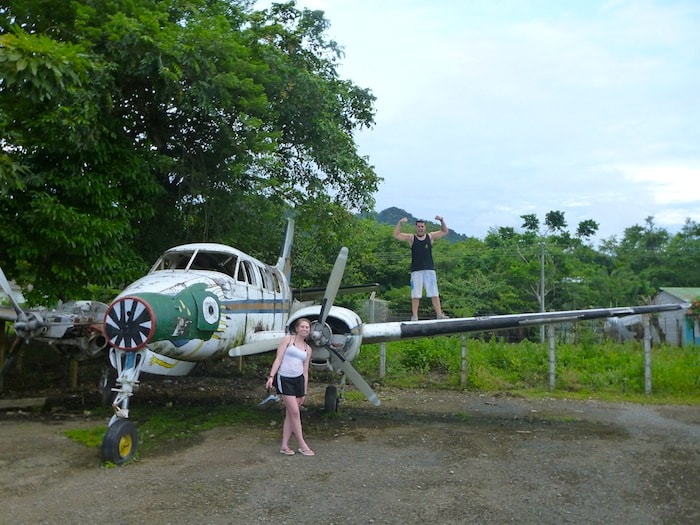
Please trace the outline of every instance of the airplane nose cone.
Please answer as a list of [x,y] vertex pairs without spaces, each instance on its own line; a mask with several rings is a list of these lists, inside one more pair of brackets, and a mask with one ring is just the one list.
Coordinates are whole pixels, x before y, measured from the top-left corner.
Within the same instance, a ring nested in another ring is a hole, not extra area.
[[153,337],[156,326],[154,313],[150,305],[140,297],[126,296],[115,300],[108,308],[105,315],[104,328],[104,333],[110,345],[119,349],[129,351],[136,351],[147,345]]

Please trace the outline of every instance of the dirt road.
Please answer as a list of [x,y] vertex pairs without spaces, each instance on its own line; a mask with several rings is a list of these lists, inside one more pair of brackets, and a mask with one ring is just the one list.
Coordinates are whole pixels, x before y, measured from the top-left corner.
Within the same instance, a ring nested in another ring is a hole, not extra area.
[[133,523],[166,524],[425,524],[504,523],[659,524],[700,523],[700,407],[646,406],[560,400],[534,400],[460,392],[380,390],[381,408],[362,402],[347,403],[338,418],[321,418],[322,392],[313,393],[303,419],[308,439],[318,456],[281,456],[278,451],[282,412],[276,407],[266,409],[270,426],[250,428],[241,425],[209,430],[201,442],[181,450],[142,455],[137,462],[120,468],[101,468],[97,451],[71,441],[63,434],[68,428],[91,427],[104,423],[77,413],[59,419],[30,417],[18,412],[0,413],[0,524]]

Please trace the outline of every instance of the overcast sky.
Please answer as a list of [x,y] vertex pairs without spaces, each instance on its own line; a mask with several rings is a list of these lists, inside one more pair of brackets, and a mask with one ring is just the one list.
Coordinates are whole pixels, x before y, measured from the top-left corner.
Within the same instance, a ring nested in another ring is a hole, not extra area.
[[700,2],[696,0],[660,1],[530,0],[297,0],[297,6],[323,10],[331,25],[327,35],[346,50],[339,74],[376,95],[376,126],[355,136],[361,153],[368,156],[383,181],[376,196],[377,212],[394,205],[426,220],[442,214],[455,232],[482,238],[491,227],[507,226],[521,229],[523,214],[536,214],[542,221],[549,210],[563,211],[572,233],[581,220],[592,219],[600,224],[597,240],[623,236],[624,229],[654,216],[656,225],[676,233],[688,217],[700,223]]

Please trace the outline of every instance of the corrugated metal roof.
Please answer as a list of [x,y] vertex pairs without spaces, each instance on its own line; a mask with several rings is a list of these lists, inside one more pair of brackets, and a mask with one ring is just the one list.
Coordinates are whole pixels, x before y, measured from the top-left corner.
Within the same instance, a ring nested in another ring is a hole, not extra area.
[[690,302],[700,297],[700,288],[696,287],[661,287],[660,289],[665,292],[685,302]]

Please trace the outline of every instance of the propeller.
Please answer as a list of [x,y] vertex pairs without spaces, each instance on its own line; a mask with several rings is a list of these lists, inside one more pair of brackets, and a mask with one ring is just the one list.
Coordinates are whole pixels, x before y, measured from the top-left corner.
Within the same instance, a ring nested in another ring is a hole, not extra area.
[[14,323],[15,333],[20,337],[27,338],[35,331],[45,327],[46,324],[40,315],[35,312],[25,312],[21,307],[15,298],[8,281],[2,269],[0,267],[0,286],[8,297],[16,313],[17,317]]
[[19,305],[15,298],[8,281],[4,273],[0,267],[0,286],[9,299],[16,313],[18,318],[24,313],[22,309]]
[[350,362],[345,359],[335,350],[331,347],[328,348],[331,350],[331,359],[334,368],[340,369],[351,382],[366,396],[368,400],[376,406],[380,406],[380,401],[376,394],[368,383],[364,379],[360,373],[352,366]]
[[0,387],[2,386],[4,377],[14,364],[16,360],[19,350],[22,345],[23,339],[26,335],[21,332],[23,324],[26,324],[29,319],[29,317],[20,306],[15,298],[8,281],[2,269],[0,267],[0,287],[12,304],[17,316],[14,327],[17,335],[8,353],[5,358],[2,368],[0,370]]
[[380,401],[370,386],[351,364],[331,343],[332,332],[326,321],[337,295],[344,272],[348,256],[348,247],[342,247],[337,257],[330,276],[322,302],[320,314],[318,320],[313,323],[310,338],[317,347],[325,347],[330,351],[333,367],[342,371],[351,382],[375,405],[379,405]]

